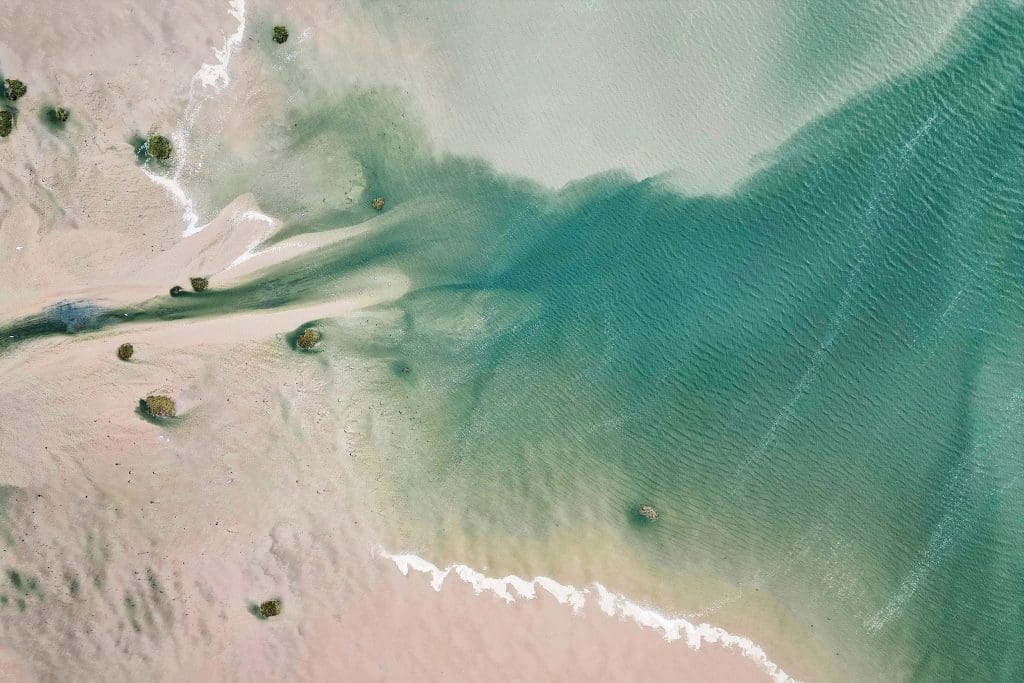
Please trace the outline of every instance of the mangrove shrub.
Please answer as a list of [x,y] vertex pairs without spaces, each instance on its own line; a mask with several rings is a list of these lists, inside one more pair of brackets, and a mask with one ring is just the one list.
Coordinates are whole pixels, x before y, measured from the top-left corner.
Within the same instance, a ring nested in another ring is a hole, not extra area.
[[4,82],[4,87],[6,95],[10,100],[15,101],[24,96],[27,92],[27,88],[24,83],[16,79],[6,79]]
[[322,335],[318,330],[311,328],[306,328],[298,337],[296,341],[297,346],[301,349],[306,350],[312,349],[320,340]]
[[175,409],[173,401],[170,397],[162,395],[152,395],[146,397],[144,400],[146,412],[152,417],[170,418],[175,416]]
[[280,615],[282,608],[282,601],[276,599],[262,602],[259,606],[260,617],[267,618]]
[[147,154],[151,157],[162,160],[166,160],[171,156],[172,148],[170,141],[165,137],[161,135],[151,135],[147,141]]

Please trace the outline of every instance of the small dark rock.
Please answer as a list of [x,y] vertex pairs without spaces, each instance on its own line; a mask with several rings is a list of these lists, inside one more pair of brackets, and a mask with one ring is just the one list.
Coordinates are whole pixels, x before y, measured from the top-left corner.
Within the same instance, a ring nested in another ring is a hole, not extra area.
[[652,505],[644,504],[639,507],[638,511],[640,515],[644,517],[651,522],[655,521],[658,517],[658,513]]

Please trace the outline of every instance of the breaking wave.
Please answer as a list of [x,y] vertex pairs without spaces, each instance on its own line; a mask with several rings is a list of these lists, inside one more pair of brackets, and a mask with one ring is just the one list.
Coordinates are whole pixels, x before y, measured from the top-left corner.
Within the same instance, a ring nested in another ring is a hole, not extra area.
[[453,564],[443,569],[415,554],[392,554],[378,546],[376,554],[393,562],[402,574],[407,576],[410,570],[430,575],[431,588],[439,592],[445,580],[452,574],[473,587],[476,593],[491,592],[511,604],[518,598],[530,600],[536,598],[538,587],[552,596],[561,604],[568,606],[576,613],[581,613],[589,597],[594,597],[600,610],[609,616],[629,619],[638,625],[660,631],[668,642],[684,639],[691,649],[699,649],[703,643],[716,644],[738,650],[745,657],[755,662],[770,678],[778,683],[794,680],[777,664],[770,660],[764,649],[748,638],[730,633],[724,629],[705,623],[695,624],[683,618],[669,617],[610,591],[597,582],[583,588],[562,584],[552,578],[540,576],[528,580],[514,575],[499,578],[489,577],[464,564]]

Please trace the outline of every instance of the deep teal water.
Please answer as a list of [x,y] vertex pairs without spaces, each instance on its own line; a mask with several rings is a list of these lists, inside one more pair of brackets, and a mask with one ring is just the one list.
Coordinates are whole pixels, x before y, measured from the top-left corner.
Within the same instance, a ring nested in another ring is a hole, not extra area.
[[[714,574],[746,596],[764,590],[834,658],[836,671],[853,679],[1013,681],[1024,677],[1024,100],[1024,9],[994,3],[972,13],[939,56],[923,70],[879,87],[804,128],[769,159],[766,168],[725,197],[685,197],[658,180],[608,173],[554,191],[497,173],[483,161],[435,155],[393,91],[371,91],[301,102],[284,117],[294,122],[255,193],[265,210],[289,222],[279,238],[371,219],[370,196],[387,196],[386,228],[262,273],[253,283],[196,297],[147,302],[132,310],[90,315],[90,324],[217,314],[343,295],[349,280],[370,267],[398,268],[411,278],[413,290],[388,308],[399,322],[368,327],[343,321],[327,328],[326,346],[380,361],[379,389],[412,418],[407,428],[378,436],[377,446],[394,467],[395,509],[422,522],[410,539],[427,544],[451,535],[475,539],[486,556],[490,539],[533,538],[568,528],[605,529],[663,581]],[[275,190],[275,179],[321,164],[311,195],[329,194],[334,149],[344,149],[366,172],[365,200],[353,205],[325,198],[318,207]],[[224,157],[208,167],[209,206],[235,195],[265,161]],[[58,318],[42,316],[2,330],[4,339],[57,332]],[[640,502],[653,502],[663,514],[655,526],[639,524],[633,511]]]

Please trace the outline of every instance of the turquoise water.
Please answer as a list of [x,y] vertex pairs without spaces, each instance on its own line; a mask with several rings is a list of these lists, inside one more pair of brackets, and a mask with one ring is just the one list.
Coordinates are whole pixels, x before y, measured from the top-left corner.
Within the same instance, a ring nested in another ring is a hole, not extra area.
[[[196,180],[201,203],[214,208],[248,188],[266,211],[287,221],[280,238],[374,219],[368,199],[385,195],[388,207],[370,234],[268,270],[250,284],[193,297],[144,303],[131,310],[89,315],[90,324],[214,314],[342,296],[361,271],[382,266],[402,270],[412,281],[411,293],[380,311],[380,322],[325,322],[325,352],[359,353],[379,370],[374,388],[403,412],[403,429],[380,429],[369,436],[392,481],[394,511],[413,522],[401,533],[417,549],[454,543],[498,564],[539,538],[607,537],[608,547],[567,548],[565,552],[601,555],[621,548],[658,583],[679,584],[674,603],[698,608],[729,595],[718,624],[766,595],[829,662],[824,675],[859,680],[1020,680],[1024,675],[1024,292],[1024,10],[995,2],[970,14],[938,57],[920,71],[878,87],[805,127],[771,156],[764,169],[725,197],[685,197],[656,178],[640,180],[613,171],[554,191],[497,173],[483,161],[434,155],[395,91],[362,91],[336,98],[319,93],[281,115],[291,128],[266,124],[279,141],[260,157],[235,155],[208,139],[217,156]],[[353,203],[332,192],[333,170],[361,167],[366,188]],[[3,331],[3,337],[53,333],[60,323],[44,316]],[[799,642],[784,644],[785,669],[801,673]],[[662,513],[656,525],[640,524],[634,511],[643,501]],[[300,176],[310,181],[297,192],[277,179]],[[742,631],[757,641],[772,638],[767,626]],[[533,570],[565,559],[530,558]],[[711,576],[722,594],[700,595]]]

